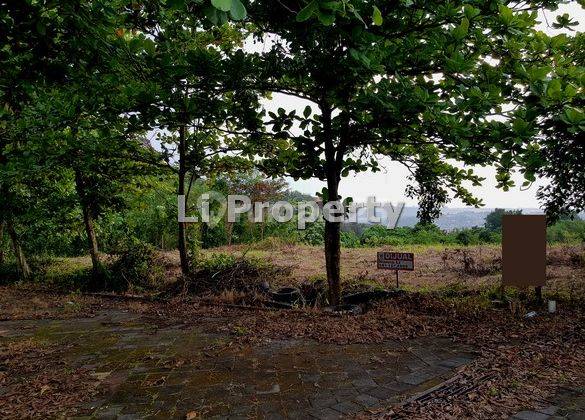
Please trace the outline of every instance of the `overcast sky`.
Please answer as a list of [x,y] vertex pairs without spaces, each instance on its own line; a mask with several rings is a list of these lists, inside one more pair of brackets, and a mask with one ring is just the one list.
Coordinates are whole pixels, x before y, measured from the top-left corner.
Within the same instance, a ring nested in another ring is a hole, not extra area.
[[[416,201],[406,199],[404,192],[407,183],[408,171],[398,163],[387,161],[381,161],[385,169],[381,172],[375,173],[367,172],[343,178],[340,185],[340,192],[343,197],[351,196],[356,201],[365,201],[368,196],[374,196],[380,201],[405,202],[409,205],[416,205]],[[487,207],[522,208],[535,208],[539,206],[535,196],[538,186],[543,185],[546,180],[538,180],[528,189],[519,188],[523,181],[522,176],[518,174],[514,177],[517,187],[511,189],[507,192],[495,188],[495,171],[493,167],[478,168],[474,171],[482,176],[487,178],[482,187],[470,187],[470,190],[483,200]],[[580,25],[574,29],[582,32],[585,27],[585,11],[575,2],[561,6],[555,14],[547,13],[547,20],[551,26],[557,13],[569,13]],[[323,188],[324,184],[317,180],[295,181],[291,179],[290,184],[292,188],[311,195]],[[275,95],[271,104],[276,108],[281,107],[286,109],[297,108],[302,111],[306,104],[297,99],[282,95]],[[540,28],[550,34],[555,34],[560,32],[549,27],[541,13],[541,21]],[[463,203],[458,200],[454,200],[447,206],[452,207],[463,207]]]

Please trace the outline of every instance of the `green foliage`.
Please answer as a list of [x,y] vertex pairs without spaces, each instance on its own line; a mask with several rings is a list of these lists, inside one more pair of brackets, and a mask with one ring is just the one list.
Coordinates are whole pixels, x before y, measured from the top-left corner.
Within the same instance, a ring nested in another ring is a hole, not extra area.
[[4,261],[0,266],[0,285],[6,285],[14,283],[18,280],[18,275],[16,262],[11,260],[12,261]]
[[[558,8],[559,1],[541,0],[528,3],[444,1],[355,2],[350,0],[289,2],[224,0],[145,2],[67,0],[6,2],[0,12],[2,27],[0,57],[0,222],[11,222],[26,252],[41,255],[78,255],[94,249],[110,253],[132,238],[166,250],[185,242],[177,234],[175,193],[196,193],[202,179],[217,179],[229,191],[250,191],[259,197],[286,195],[279,181],[266,181],[258,174],[238,183],[225,173],[251,168],[253,160],[266,174],[306,179],[313,177],[328,182],[322,196],[338,199],[340,179],[355,173],[380,170],[377,155],[408,165],[412,173],[406,195],[419,199],[421,226],[391,230],[371,226],[361,237],[345,231],[340,239],[345,246],[450,243],[467,244],[499,242],[501,213],[489,216],[485,227],[443,233],[431,224],[452,197],[474,206],[483,204],[469,190],[484,180],[462,165],[496,165],[498,188],[512,188],[512,173],[519,168],[528,187],[539,176],[552,180],[537,191],[551,222],[585,208],[585,158],[583,97],[583,34],[568,35],[577,23],[565,13],[558,16],[552,27],[568,32],[551,37],[536,29],[539,11]],[[223,220],[215,227],[196,225],[187,228],[192,248],[251,242],[272,236],[322,245],[325,225],[320,220],[299,233],[293,223],[252,225],[244,220],[229,227]],[[582,224],[562,221],[549,229],[549,241],[583,241]],[[304,111],[264,106],[275,92],[305,100]],[[123,262],[140,272],[149,253],[141,246]],[[243,48],[244,42],[272,40],[262,51]],[[157,151],[144,138],[149,131],[157,134]],[[117,277],[132,277],[132,268]],[[7,239],[0,246],[9,255]]]
[[138,291],[151,290],[161,286],[164,280],[164,271],[159,258],[153,246],[136,240],[126,246],[126,249],[121,252],[109,267],[109,272],[105,289],[119,292],[131,290]]
[[522,214],[522,210],[507,210],[496,208],[486,216],[485,224],[484,225],[487,230],[494,232],[501,232],[502,226],[502,219],[504,215],[518,215]]
[[323,221],[318,221],[307,225],[306,229],[301,232],[300,236],[302,241],[307,244],[312,245],[323,245],[324,241],[325,225]]
[[233,267],[237,260],[237,258],[235,255],[222,253],[213,253],[198,261],[196,267],[199,269],[208,271],[213,273],[225,270]]
[[561,220],[547,228],[547,241],[550,243],[585,243],[585,221],[581,220]]
[[351,231],[342,231],[341,234],[341,244],[343,247],[350,248],[356,248],[360,246],[360,239],[357,234]]

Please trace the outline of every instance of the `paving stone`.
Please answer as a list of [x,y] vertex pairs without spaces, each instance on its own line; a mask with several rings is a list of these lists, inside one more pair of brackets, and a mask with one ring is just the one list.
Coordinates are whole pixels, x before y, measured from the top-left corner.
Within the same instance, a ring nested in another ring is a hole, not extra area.
[[328,395],[309,399],[310,403],[310,405],[314,408],[319,408],[328,407],[333,405],[337,403],[337,399],[332,395]]
[[340,412],[334,410],[330,408],[323,408],[319,409],[315,409],[308,412],[310,416],[320,420],[327,420],[338,419],[342,417],[340,413]]
[[462,366],[468,363],[472,360],[471,358],[461,357],[456,357],[448,359],[442,361],[437,364],[440,366],[450,368],[454,368]]
[[360,394],[353,400],[360,404],[366,407],[372,407],[377,405],[381,403],[380,402],[379,399],[367,394]]
[[353,399],[353,397],[357,396],[359,393],[357,389],[353,387],[348,387],[350,388],[343,388],[331,390],[333,394],[337,399],[340,402],[347,399]]
[[302,381],[305,382],[314,383],[318,382],[321,378],[321,374],[317,373],[318,374],[301,374],[300,376]]
[[397,395],[399,393],[398,392],[392,389],[385,387],[375,387],[377,388],[373,388],[366,393],[371,396],[372,396],[381,400],[386,400],[391,398]]
[[419,385],[433,377],[433,373],[422,371],[414,372],[410,374],[398,376],[396,381],[415,386]]
[[512,417],[512,419],[517,420],[548,420],[550,417],[550,415],[541,413],[534,411],[523,411],[516,414]]
[[278,420],[285,419],[285,417],[279,413],[275,412],[269,412],[265,414],[264,413],[264,418],[268,420]]
[[555,406],[551,406],[544,408],[540,409],[536,409],[537,412],[549,415],[553,415],[557,413],[559,411],[559,407]]
[[[28,337],[39,328],[50,328],[56,335],[66,333],[77,346],[71,356],[63,355],[68,364],[72,360],[79,366],[90,366],[94,372],[113,372],[108,382],[113,389],[104,388],[100,409],[87,408],[97,415],[114,417],[121,415],[141,418],[157,415],[171,417],[192,411],[223,417],[285,416],[299,418],[339,418],[388,401],[413,390],[425,381],[452,374],[451,367],[467,359],[466,350],[452,343],[433,338],[410,340],[406,343],[333,345],[301,340],[277,340],[258,346],[245,344],[224,349],[223,344],[233,339],[220,333],[209,334],[197,326],[148,326],[149,320],[142,321],[139,315],[108,310],[96,314],[95,318],[83,320],[59,320],[49,324],[43,321],[15,322],[1,327],[16,337]],[[197,322],[215,326],[226,322],[223,318],[208,319],[204,317]],[[177,359],[189,361],[180,366],[170,368]],[[273,393],[258,395],[256,391]],[[100,343],[99,350],[92,341]],[[418,371],[411,373],[407,366]]]
[[357,413],[363,410],[362,406],[350,401],[344,401],[330,407],[333,409],[343,414],[349,415]]
[[351,381],[353,385],[357,388],[374,387],[378,386],[378,384],[372,379],[368,377],[369,378],[358,379]]

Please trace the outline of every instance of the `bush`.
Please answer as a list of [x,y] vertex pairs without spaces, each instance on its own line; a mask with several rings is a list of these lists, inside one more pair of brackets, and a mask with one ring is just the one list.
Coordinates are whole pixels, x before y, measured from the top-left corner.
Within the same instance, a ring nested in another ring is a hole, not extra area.
[[341,234],[341,246],[348,248],[356,248],[360,246],[360,238],[354,232],[348,231],[350,232],[342,231]]
[[18,280],[18,275],[16,262],[12,261],[6,262],[0,265],[0,286],[1,286],[13,283]]
[[293,246],[297,244],[297,238],[293,236],[291,237],[277,237],[271,236],[266,238],[255,243],[251,248],[257,250],[269,251],[289,246]]
[[585,242],[585,221],[579,220],[562,220],[547,228],[547,241],[550,243],[581,243]]
[[325,224],[322,220],[307,225],[306,229],[301,232],[301,241],[306,244],[315,246],[324,244]]
[[161,262],[155,250],[151,245],[139,241],[135,241],[131,245],[127,246],[125,250],[121,252],[117,258],[110,266],[110,271],[106,282],[106,289],[116,291],[126,291],[131,289],[144,290],[148,290],[156,288],[160,286],[164,279],[164,270]]
[[264,259],[244,256],[240,257],[222,253],[215,253],[199,260],[190,277],[184,280],[183,290],[193,294],[212,293],[220,293],[226,290],[231,290],[240,292],[251,293],[264,289],[265,284],[278,276],[284,276],[290,274],[290,269],[277,267]]

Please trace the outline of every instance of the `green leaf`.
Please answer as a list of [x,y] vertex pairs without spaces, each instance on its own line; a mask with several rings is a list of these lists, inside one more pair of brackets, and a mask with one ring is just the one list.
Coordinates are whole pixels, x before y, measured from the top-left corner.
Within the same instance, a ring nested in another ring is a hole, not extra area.
[[170,9],[177,10],[183,9],[185,5],[185,0],[167,0],[166,4]]
[[469,21],[467,18],[463,18],[460,25],[454,29],[452,33],[454,37],[458,40],[461,40],[465,38],[468,33],[469,25]]
[[564,111],[565,116],[564,120],[569,123],[574,124],[576,125],[581,123],[585,118],[585,114],[583,111],[573,107],[566,107]]
[[552,71],[552,67],[548,66],[543,66],[545,67],[534,67],[529,70],[530,78],[532,81],[545,80],[546,80],[548,74]]
[[383,18],[381,12],[377,6],[374,6],[373,9],[373,13],[372,18],[373,24],[377,26],[381,26],[383,23]]
[[470,20],[477,16],[481,13],[480,9],[474,7],[468,4],[464,6],[464,13],[466,17]]
[[367,26],[365,22],[359,12],[354,8],[353,8],[352,12],[356,18],[366,26]]
[[227,12],[231,10],[232,4],[232,0],[211,0],[211,4],[216,8],[222,11]]
[[297,22],[302,22],[306,21],[311,18],[318,9],[318,5],[316,0],[313,0],[304,8],[297,14],[296,19]]
[[343,10],[343,3],[339,1],[327,1],[319,4],[319,7],[324,10],[341,11]]
[[46,35],[46,27],[42,21],[40,20],[36,22],[36,28],[37,32],[41,35]]
[[508,25],[513,21],[514,17],[512,9],[509,8],[503,5],[499,5],[500,16],[503,22],[507,25]]
[[308,105],[304,108],[303,114],[305,118],[309,118],[312,113],[312,108]]
[[332,25],[335,21],[335,15],[324,13],[319,12],[318,16],[319,20],[323,25],[328,26]]
[[561,95],[562,91],[561,80],[559,79],[554,79],[549,82],[547,89],[547,96],[552,98],[556,98],[558,99]]
[[214,7],[209,7],[205,8],[204,13],[207,18],[215,25],[219,24],[218,10]]
[[247,14],[246,8],[245,7],[240,0],[232,0],[232,2],[230,12],[232,19],[237,20],[242,20],[246,18]]

